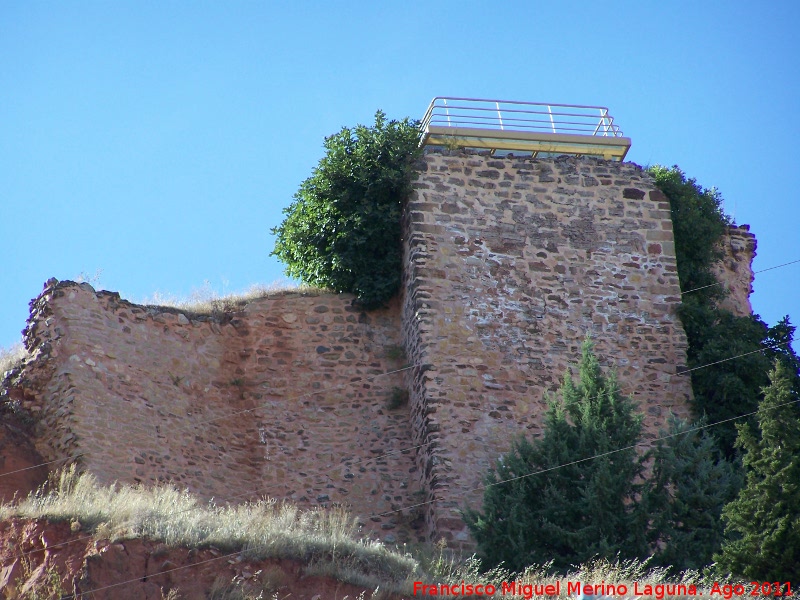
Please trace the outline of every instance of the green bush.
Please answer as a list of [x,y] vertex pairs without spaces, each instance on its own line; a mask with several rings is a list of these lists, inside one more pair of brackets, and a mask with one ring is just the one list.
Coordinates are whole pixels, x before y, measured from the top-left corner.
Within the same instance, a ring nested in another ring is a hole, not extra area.
[[403,205],[409,193],[413,174],[413,163],[419,152],[418,123],[408,119],[387,121],[383,112],[377,111],[373,127],[358,125],[353,129],[345,128],[325,140],[326,153],[310,177],[302,183],[291,204],[285,211],[285,220],[271,232],[277,236],[274,253],[286,266],[286,274],[309,284],[355,294],[359,302],[367,308],[379,306],[395,294],[400,286],[402,257],[400,217]]
[[676,254],[680,282],[682,291],[710,286],[693,293],[708,298],[718,298],[722,293],[722,286],[716,286],[716,280],[711,270],[711,265],[722,257],[718,242],[732,221],[722,210],[722,197],[715,188],[707,189],[702,187],[692,178],[688,178],[678,166],[667,168],[656,164],[648,170],[659,188],[668,198],[670,203]]
[[[694,393],[694,411],[699,416],[705,416],[711,423],[724,422],[713,430],[727,456],[733,456],[736,436],[736,417],[753,413],[757,408],[762,388],[768,385],[770,368],[776,357],[782,356],[788,364],[797,362],[789,343],[793,337],[794,327],[785,319],[774,328],[769,328],[758,316],[738,317],[726,311],[710,307],[693,308],[694,315],[703,314],[707,325],[690,334],[694,327],[686,327],[689,344],[689,367],[711,365],[692,372],[692,385]],[[684,310],[681,314],[685,315],[690,311]],[[748,417],[752,425],[755,419]],[[783,344],[775,348],[770,348],[778,344]]]

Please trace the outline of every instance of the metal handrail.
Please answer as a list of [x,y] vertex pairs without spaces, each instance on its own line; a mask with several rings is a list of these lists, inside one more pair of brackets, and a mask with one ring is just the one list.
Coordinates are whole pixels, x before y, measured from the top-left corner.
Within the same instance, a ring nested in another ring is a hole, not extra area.
[[509,131],[535,131],[562,134],[613,137],[623,137],[623,133],[605,107],[580,105],[559,104],[451,97],[436,97],[431,102],[421,122],[420,130],[426,132],[431,125],[445,127],[478,126],[482,129]]

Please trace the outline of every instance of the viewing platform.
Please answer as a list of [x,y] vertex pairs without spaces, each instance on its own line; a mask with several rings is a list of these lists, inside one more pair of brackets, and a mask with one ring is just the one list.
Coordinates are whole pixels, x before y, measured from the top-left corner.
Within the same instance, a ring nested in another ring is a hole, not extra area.
[[630,138],[625,137],[606,107],[463,98],[435,97],[429,106],[421,123],[421,146],[438,146],[489,150],[494,154],[530,155],[534,157],[549,157],[561,155],[588,155],[610,160],[623,161],[631,145]]

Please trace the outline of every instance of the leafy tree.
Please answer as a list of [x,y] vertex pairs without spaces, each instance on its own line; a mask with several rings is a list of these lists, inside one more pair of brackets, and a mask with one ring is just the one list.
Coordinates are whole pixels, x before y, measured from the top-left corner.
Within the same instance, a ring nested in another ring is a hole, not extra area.
[[795,586],[800,585],[800,411],[796,402],[800,398],[793,389],[795,375],[782,361],[776,361],[775,368],[770,374],[771,383],[765,390],[757,417],[759,436],[748,423],[739,426],[737,444],[744,452],[743,460],[746,473],[746,483],[735,500],[724,508],[723,515],[726,525],[725,533],[727,539],[717,560],[719,567],[734,574],[760,580],[791,581]]
[[713,436],[702,428],[706,423],[700,422],[693,425],[672,416],[668,432],[661,432],[662,439],[658,441],[653,452],[653,469],[644,501],[652,521],[649,526],[651,548],[655,549],[653,564],[670,567],[676,572],[692,569],[700,569],[712,563],[713,556],[721,547],[724,528],[720,518],[723,507],[732,500],[741,485],[738,470],[721,456]]
[[278,237],[273,254],[286,264],[286,273],[307,283],[341,292],[352,292],[366,308],[378,306],[395,294],[400,285],[402,256],[400,222],[402,206],[409,192],[413,173],[412,165],[418,154],[418,124],[408,119],[387,121],[384,112],[377,111],[373,127],[358,125],[354,128],[345,128],[324,140],[326,153],[310,177],[302,183],[291,204],[285,211],[285,220],[271,232]]
[[565,571],[573,564],[595,557],[638,557],[644,553],[643,514],[638,507],[639,485],[635,482],[642,472],[642,462],[633,447],[640,440],[641,416],[635,414],[633,401],[621,395],[614,374],[604,377],[588,340],[584,343],[577,384],[568,372],[560,389],[560,399],[552,398],[545,414],[543,435],[532,442],[523,437],[515,439],[509,452],[501,457],[486,478],[482,512],[466,509],[464,517],[476,541],[483,561],[489,567],[503,562],[508,568],[520,570],[531,564],[552,561],[555,569]]

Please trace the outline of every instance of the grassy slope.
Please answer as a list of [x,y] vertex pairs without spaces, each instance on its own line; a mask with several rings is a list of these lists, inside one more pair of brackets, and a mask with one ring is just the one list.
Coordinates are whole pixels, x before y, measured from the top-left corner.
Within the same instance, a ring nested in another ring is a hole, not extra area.
[[[309,574],[322,574],[368,588],[411,594],[414,580],[432,584],[439,582],[501,585],[502,581],[515,581],[527,584],[562,582],[561,596],[567,598],[567,582],[627,584],[632,593],[634,580],[640,587],[676,581],[667,577],[663,569],[649,569],[646,562],[633,561],[619,562],[597,561],[589,565],[577,566],[574,571],[561,578],[549,574],[547,565],[531,567],[518,577],[501,569],[481,574],[476,559],[455,560],[440,543],[434,552],[411,553],[389,548],[379,542],[361,539],[353,518],[341,509],[302,511],[287,503],[270,500],[225,507],[201,503],[187,492],[168,486],[149,488],[125,485],[99,486],[91,474],[79,475],[71,468],[54,476],[47,491],[42,490],[17,503],[0,506],[0,520],[15,517],[79,523],[82,530],[91,532],[98,538],[125,539],[144,537],[173,546],[212,547],[224,552],[241,554],[248,559],[281,558],[298,560],[310,565]],[[703,578],[697,572],[687,572],[678,577],[678,582],[706,587]]]

